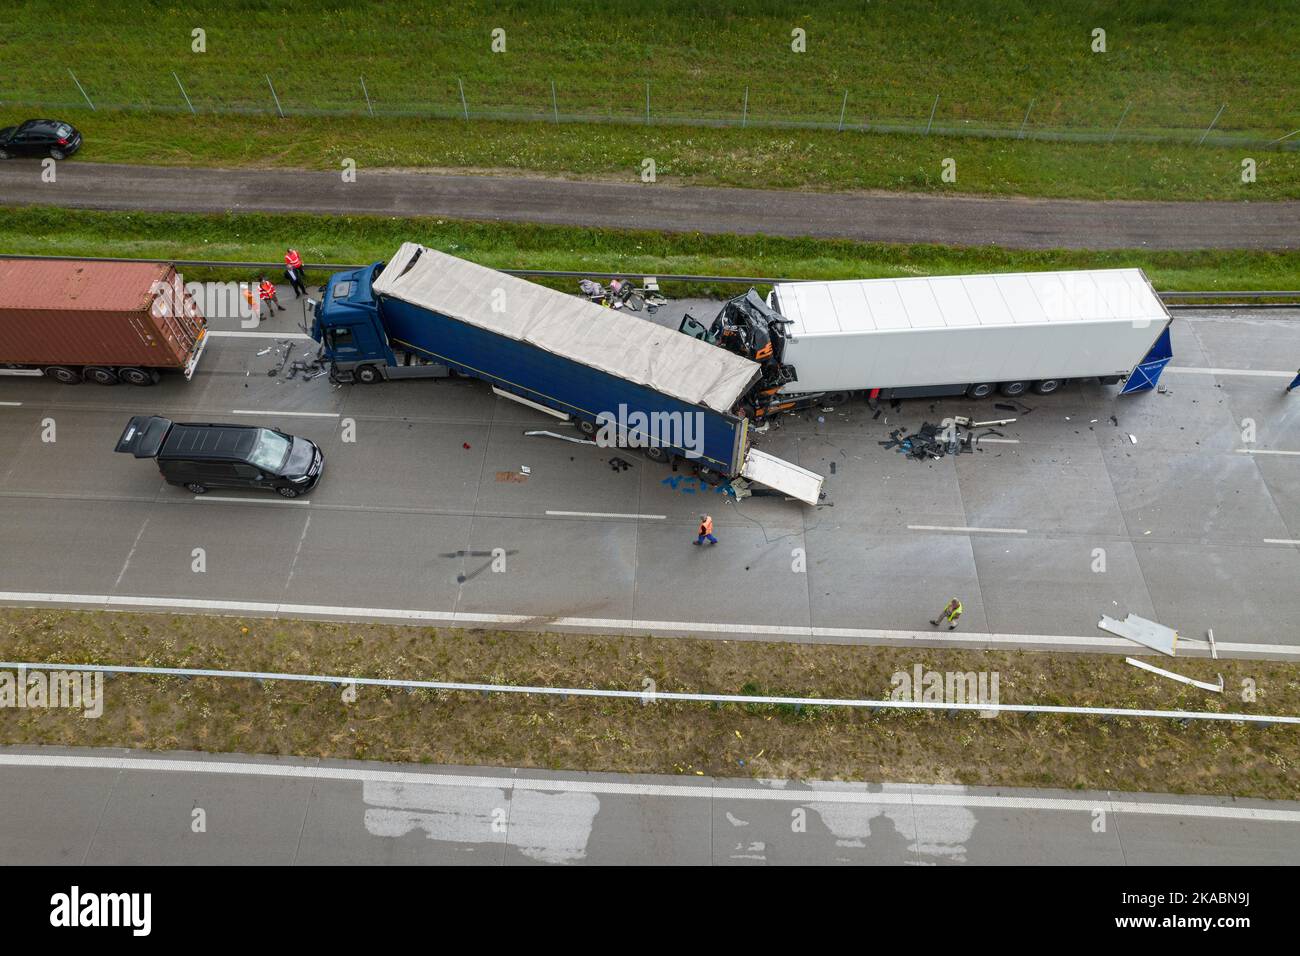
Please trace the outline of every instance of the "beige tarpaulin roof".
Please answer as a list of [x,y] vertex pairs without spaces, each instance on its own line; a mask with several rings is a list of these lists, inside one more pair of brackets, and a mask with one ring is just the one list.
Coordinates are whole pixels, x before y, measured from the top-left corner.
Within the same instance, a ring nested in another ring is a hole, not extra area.
[[373,284],[375,291],[498,334],[529,343],[547,351],[659,391],[692,404],[700,404],[720,412],[729,413],[760,373],[759,364],[656,323],[619,312],[413,243],[404,243]]

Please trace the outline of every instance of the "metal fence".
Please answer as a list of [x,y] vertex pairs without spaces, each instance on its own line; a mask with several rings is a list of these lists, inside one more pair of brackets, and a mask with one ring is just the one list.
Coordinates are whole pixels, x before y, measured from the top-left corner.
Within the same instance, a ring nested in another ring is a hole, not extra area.
[[380,89],[363,75],[337,80],[288,74],[253,73],[239,90],[172,71],[152,78],[106,79],[102,95],[93,78],[79,77],[69,68],[66,89],[39,96],[0,92],[5,104],[55,110],[75,108],[216,115],[401,117],[481,121],[794,129],[1085,142],[1163,142],[1300,150],[1300,129],[1285,129],[1289,119],[1300,125],[1300,113],[1269,120],[1284,124],[1268,128],[1256,121],[1247,105],[1236,109],[1229,103],[1197,111],[1182,103],[1137,100],[1108,103],[1082,103],[1072,98],[1044,94],[992,110],[971,107],[941,90],[911,93],[857,88],[794,89],[778,84],[739,84],[731,91],[711,90],[706,100],[698,92],[647,81],[628,81],[597,93],[568,91],[551,80],[516,79],[475,86],[461,77],[433,77],[419,89]]

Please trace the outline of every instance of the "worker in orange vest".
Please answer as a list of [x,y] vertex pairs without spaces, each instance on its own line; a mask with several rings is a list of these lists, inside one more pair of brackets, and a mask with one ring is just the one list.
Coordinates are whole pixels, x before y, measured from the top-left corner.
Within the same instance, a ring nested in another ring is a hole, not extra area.
[[286,265],[285,273],[295,292],[295,299],[306,294],[305,275],[302,259],[298,251],[289,247],[284,258]]
[[706,537],[711,545],[719,543],[713,534],[713,520],[711,516],[703,513],[700,517],[699,531],[697,538],[694,542],[695,545],[702,545]]
[[265,276],[261,276],[259,283],[259,295],[260,299],[266,306],[268,313],[270,312],[272,305],[282,311],[286,310],[279,302],[275,285]]

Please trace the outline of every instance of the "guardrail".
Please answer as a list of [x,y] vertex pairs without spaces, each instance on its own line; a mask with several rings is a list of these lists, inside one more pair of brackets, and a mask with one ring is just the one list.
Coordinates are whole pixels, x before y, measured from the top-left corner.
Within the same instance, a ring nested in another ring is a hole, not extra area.
[[1100,717],[1129,717],[1252,723],[1262,725],[1283,724],[1300,725],[1300,716],[1248,714],[1244,713],[1045,705],[1005,704],[990,702],[951,702],[716,694],[561,687],[312,675],[272,672],[85,664],[0,662],[0,670],[76,671],[105,674],[134,674],[188,679],[202,677],[327,684],[337,686],[373,686],[410,690],[432,690],[477,693],[485,696],[495,693],[550,696],[559,698],[580,697],[633,700],[646,703],[662,700],[694,703],[856,708],[872,710],[893,710],[1084,715]]
[[[1283,308],[1300,307],[1300,291],[1238,291],[1194,290],[1158,292],[1160,298],[1173,308],[1218,308],[1235,304],[1252,304],[1262,308]],[[0,259],[35,259],[56,261],[137,262],[166,261],[180,268],[204,268],[246,270],[252,272],[284,269],[284,262],[189,260],[158,260],[121,257],[100,257],[8,254],[0,252]],[[661,281],[711,283],[745,285],[766,285],[817,280],[782,277],[759,277],[656,273],[654,277]],[[642,275],[637,271],[614,272],[524,269],[500,269],[504,273],[521,277],[554,278],[610,278]],[[307,268],[331,273],[361,268],[366,264],[306,263]],[[1181,304],[1188,299],[1221,301],[1200,304]],[[1269,301],[1278,299],[1288,300],[1283,302]]]

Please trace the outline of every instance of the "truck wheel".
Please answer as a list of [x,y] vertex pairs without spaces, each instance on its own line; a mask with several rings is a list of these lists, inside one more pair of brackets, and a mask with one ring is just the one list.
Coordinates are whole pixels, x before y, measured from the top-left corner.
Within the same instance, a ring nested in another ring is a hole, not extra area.
[[79,384],[82,380],[82,376],[80,371],[72,368],[57,366],[44,368],[44,374],[62,384]]
[[155,371],[136,367],[123,367],[118,370],[118,375],[121,380],[136,386],[150,386],[156,384],[160,377]]
[[827,406],[840,406],[848,403],[850,399],[850,393],[846,391],[839,391],[828,393],[822,397],[821,403]]
[[84,371],[85,379],[99,385],[109,386],[118,384],[119,380],[117,375],[112,369],[100,367],[87,367]]
[[378,382],[383,379],[379,369],[371,365],[362,365],[354,371],[354,380],[362,384],[373,384]]
[[1027,389],[1029,383],[1022,381],[1003,382],[999,389],[1002,395],[1009,397],[1015,397],[1023,394]]
[[598,429],[597,424],[593,421],[582,419],[576,419],[576,424],[579,431],[585,436],[590,437],[594,437]]
[[203,485],[199,483],[189,483],[184,486],[187,490],[196,495],[201,495],[206,493],[208,489]]
[[989,397],[993,392],[996,386],[992,383],[977,383],[969,386],[966,391],[966,397],[973,399],[983,399]]
[[669,459],[669,453],[666,449],[656,446],[647,446],[643,451],[647,458],[652,461],[658,463],[666,463]]
[[1063,380],[1057,379],[1041,380],[1033,384],[1032,389],[1036,394],[1045,395],[1053,393],[1061,387]]

